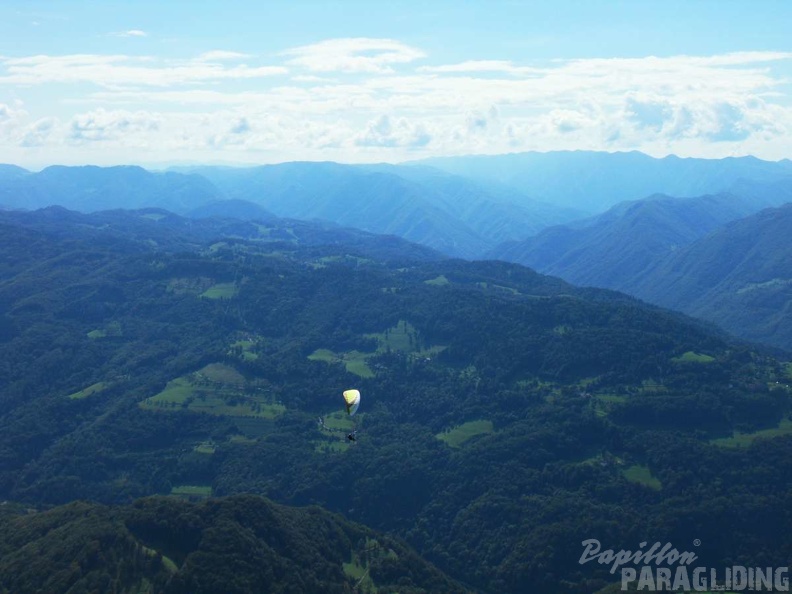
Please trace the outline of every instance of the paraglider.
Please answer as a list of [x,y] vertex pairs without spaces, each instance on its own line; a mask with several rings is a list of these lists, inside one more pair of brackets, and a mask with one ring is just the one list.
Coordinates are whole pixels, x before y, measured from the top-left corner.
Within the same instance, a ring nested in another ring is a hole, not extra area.
[[[354,416],[360,406],[361,396],[359,391],[355,389],[349,389],[342,393],[346,414],[350,417]],[[357,443],[357,429],[353,428],[351,432],[347,433],[344,429],[332,428],[326,425],[323,418],[319,416],[318,423],[320,429],[332,432],[341,432],[346,433],[346,440],[351,444]]]
[[343,391],[343,396],[346,406],[346,411],[349,416],[353,416],[357,411],[359,407],[360,403],[360,392],[355,389]]

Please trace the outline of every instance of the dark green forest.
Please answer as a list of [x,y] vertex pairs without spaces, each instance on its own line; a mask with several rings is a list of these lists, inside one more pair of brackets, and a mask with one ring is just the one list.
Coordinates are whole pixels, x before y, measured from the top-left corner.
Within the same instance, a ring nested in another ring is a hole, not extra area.
[[[156,210],[81,215],[60,209],[0,214],[0,497],[7,500],[0,525],[0,586],[11,592],[99,592],[105,575],[130,575],[124,583],[141,591],[205,592],[228,572],[240,578],[228,592],[291,591],[461,591],[423,559],[475,592],[593,593],[618,580],[603,566],[579,563],[583,539],[596,538],[610,549],[633,549],[642,541],[671,542],[681,550],[700,540],[696,553],[703,565],[786,566],[791,554],[792,452],[788,355],[737,342],[715,327],[607,290],[577,288],[518,265],[441,259],[435,253],[394,238],[278,219],[253,224],[214,219],[191,221]],[[385,540],[401,562],[378,556],[362,586],[338,568],[366,550],[366,539]],[[44,556],[41,536],[73,522],[88,542],[106,543],[99,558],[75,540]],[[277,544],[268,543],[249,516],[290,517]],[[359,415],[345,419],[340,393],[351,386],[363,393]],[[266,558],[252,574],[234,565]],[[419,553],[410,574],[402,561],[412,555],[407,545]],[[263,590],[256,570],[276,576]],[[283,569],[301,567],[302,585]],[[359,440],[350,446],[343,436],[355,427]],[[49,575],[81,585],[39,582]],[[44,565],[35,575],[28,554]]]
[[131,505],[110,507],[94,503],[76,502],[34,514],[0,513],[0,593],[68,592],[75,594],[98,592],[161,592],[165,594],[243,594],[255,591],[282,593],[322,592],[333,593],[371,592],[377,589],[415,594],[431,592],[460,593],[465,589],[442,575],[401,542],[378,534],[317,507],[287,508],[256,496],[239,496],[193,503],[174,498],[145,498]]

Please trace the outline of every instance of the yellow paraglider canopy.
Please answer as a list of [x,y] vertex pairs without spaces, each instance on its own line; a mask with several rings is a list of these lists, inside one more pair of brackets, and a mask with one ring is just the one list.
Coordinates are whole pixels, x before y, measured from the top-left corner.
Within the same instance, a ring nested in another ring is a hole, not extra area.
[[355,414],[359,408],[360,402],[360,392],[355,389],[351,389],[343,392],[343,397],[345,402],[347,414],[351,416]]

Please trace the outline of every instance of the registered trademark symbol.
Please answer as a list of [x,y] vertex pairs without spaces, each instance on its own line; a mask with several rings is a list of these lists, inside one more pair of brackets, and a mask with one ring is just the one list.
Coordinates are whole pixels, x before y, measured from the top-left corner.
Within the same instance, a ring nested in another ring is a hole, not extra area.
[[696,539],[693,541],[693,545],[697,547],[699,547],[701,545],[701,541],[700,539]]

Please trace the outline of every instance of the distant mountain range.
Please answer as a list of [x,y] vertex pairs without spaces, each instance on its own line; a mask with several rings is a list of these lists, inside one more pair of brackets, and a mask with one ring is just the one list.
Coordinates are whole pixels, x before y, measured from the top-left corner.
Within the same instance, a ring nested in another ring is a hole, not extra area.
[[748,339],[778,346],[792,351],[792,203],[781,207],[768,209],[743,219],[737,220],[656,262],[642,274],[623,285],[623,290],[652,302],[715,322],[731,332]]
[[426,159],[415,163],[430,166],[480,182],[495,182],[514,188],[537,199],[559,206],[566,206],[596,214],[621,202],[639,199],[658,193],[679,197],[691,197],[725,192],[746,183],[770,183],[792,176],[792,161],[769,162],[752,157],[713,159],[681,158],[673,156],[658,159],[639,152],[615,153],[576,151],[536,152]]
[[520,263],[579,285],[592,285],[620,290],[630,283],[648,267],[675,250],[692,242],[726,223],[752,214],[769,204],[728,194],[685,199],[656,195],[643,200],[622,203],[598,216],[567,225],[551,227],[523,241],[505,243],[489,253],[488,257]]
[[787,201],[788,195],[783,191],[774,192],[757,185],[756,193],[750,199],[727,194],[687,199],[676,199],[660,196],[618,205],[598,217],[571,225],[550,228],[524,241],[504,244],[490,253],[491,257],[520,263],[576,284],[615,289],[640,297],[651,302],[715,322],[742,337],[792,349],[792,327],[785,313],[792,303],[792,272],[788,263],[792,261],[792,206],[755,212],[759,207]]
[[12,171],[0,175],[0,205],[13,208],[33,209],[56,205],[84,212],[92,212],[120,208],[134,208],[157,207],[180,213],[201,204],[222,198],[217,189],[204,178],[167,172],[163,173],[154,173],[136,166],[101,167],[89,166],[77,167],[53,166],[36,173]]
[[433,169],[392,166],[355,166],[326,163],[297,162],[244,169],[218,168],[194,168],[181,170],[201,175],[212,182],[229,198],[253,202],[280,216],[303,219],[323,219],[377,233],[393,234],[438,250],[449,255],[470,258],[478,257],[501,241],[523,238],[549,225],[571,220],[581,215],[577,211],[535,202],[516,191],[489,190],[460,176],[453,176]]
[[20,167],[14,165],[0,164],[0,181],[6,181],[15,179],[29,174],[28,171]]
[[455,256],[476,258],[502,241],[524,238],[550,225],[568,221],[581,215],[577,211],[536,202],[514,190],[493,187],[488,189],[467,179],[427,168],[388,166],[357,166],[332,163],[288,163],[280,165],[244,168],[198,167],[164,172],[150,172],[138,167],[49,167],[35,174],[14,166],[0,168],[0,205],[6,208],[32,209],[55,205],[85,212],[122,208],[163,208],[176,213],[199,217],[220,216],[250,220],[266,218],[272,214],[295,219],[318,219],[375,233],[396,235]]
[[165,172],[151,172],[138,167],[49,167],[35,174],[12,165],[0,166],[0,207],[30,210],[54,204],[85,212],[122,208],[163,208],[179,214],[199,217],[220,216],[251,220],[273,215],[296,219],[319,219],[375,233],[396,235],[452,256],[473,259],[482,257],[503,242],[526,240],[551,226],[568,223],[589,214],[596,214],[624,200],[634,200],[658,193],[678,197],[720,193],[730,190],[739,196],[766,202],[766,194],[778,195],[778,185],[792,176],[792,161],[768,162],[749,157],[717,160],[667,158],[657,159],[638,153],[551,152],[437,159],[413,164],[345,165],[328,162],[296,162],[256,167],[184,167]]
[[[372,234],[391,235],[384,250],[393,252],[395,237],[406,239],[418,258],[459,257],[467,259],[502,259],[523,264],[574,283],[624,291],[719,323],[744,337],[790,348],[792,344],[778,327],[778,311],[755,300],[739,299],[739,307],[749,308],[738,315],[711,291],[696,295],[696,305],[684,296],[683,284],[697,279],[674,280],[681,293],[652,288],[673,275],[665,263],[695,256],[684,249],[731,222],[792,201],[792,161],[769,162],[750,157],[715,160],[650,157],[640,153],[552,152],[436,159],[408,164],[345,165],[328,162],[298,162],[252,167],[185,167],[157,173],[137,167],[49,167],[35,174],[13,165],[0,165],[0,207],[27,210],[53,205],[83,212],[123,209],[155,209],[143,214],[152,219],[165,217],[157,229],[191,226],[202,242],[209,233],[259,241],[352,241],[353,227],[363,233],[353,239],[369,250],[377,241]],[[783,271],[766,271],[762,280],[745,279],[746,286],[785,278]],[[781,232],[776,243],[764,247],[785,255],[787,241]],[[47,215],[57,219],[59,210],[51,210]],[[163,234],[160,245],[172,245]],[[684,263],[684,269],[695,270],[694,264]],[[429,248],[420,254],[416,244]],[[751,295],[769,295],[769,289]]]

